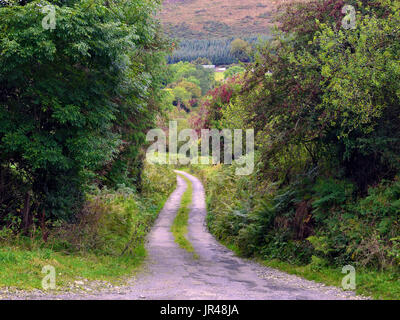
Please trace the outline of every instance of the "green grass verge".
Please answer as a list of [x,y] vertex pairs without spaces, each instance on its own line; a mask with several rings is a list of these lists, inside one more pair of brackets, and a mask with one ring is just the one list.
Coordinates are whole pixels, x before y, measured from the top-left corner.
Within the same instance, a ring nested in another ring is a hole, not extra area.
[[195,252],[193,246],[190,242],[186,237],[188,230],[188,222],[190,209],[190,205],[192,201],[192,196],[193,190],[191,181],[183,175],[179,175],[187,182],[187,188],[182,197],[180,207],[175,218],[171,227],[171,231],[174,235],[175,241],[181,248],[193,254],[193,258],[198,259],[199,257]]
[[224,73],[222,72],[215,72],[215,76],[214,76],[216,81],[218,82],[222,82],[224,79]]
[[[366,296],[369,296],[375,299],[396,300],[400,299],[400,281],[399,276],[395,272],[383,271],[378,271],[356,268],[356,293]],[[341,283],[344,276],[341,272],[341,268],[326,267],[322,267],[317,270],[313,269],[310,265],[304,266],[298,266],[277,260],[258,260],[264,265],[284,271],[290,274],[294,274],[302,277],[306,279],[334,286],[341,287]]]
[[42,274],[42,268],[47,265],[54,266],[56,273],[56,289],[63,289],[74,280],[80,278],[84,278],[90,280],[102,280],[117,284],[121,283],[125,275],[133,273],[144,259],[146,252],[142,244],[135,249],[135,254],[127,256],[115,257],[107,255],[85,254],[75,254],[69,255],[46,248],[39,248],[32,250],[11,246],[0,250],[0,287],[12,287],[25,290],[38,289],[42,288],[41,283],[42,279],[46,274]]

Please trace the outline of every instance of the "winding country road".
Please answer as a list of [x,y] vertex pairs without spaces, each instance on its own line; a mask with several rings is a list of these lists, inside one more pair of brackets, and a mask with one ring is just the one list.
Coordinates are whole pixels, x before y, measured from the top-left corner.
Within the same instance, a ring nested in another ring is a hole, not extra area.
[[237,257],[233,253],[217,242],[207,230],[205,224],[206,211],[205,194],[202,184],[197,178],[185,172],[176,171],[188,178],[193,184],[193,199],[189,218],[188,237],[200,259],[194,259],[192,254],[178,247],[170,230],[171,225],[179,207],[181,198],[187,187],[186,182],[178,175],[178,182],[177,187],[166,203],[158,218],[154,227],[149,236],[147,269],[138,275],[136,282],[125,294],[115,294],[101,295],[96,298],[105,299],[258,299],[351,299],[358,298],[351,292],[345,292],[337,288],[325,286],[277,271]]
[[176,171],[188,178],[193,186],[193,197],[189,218],[188,237],[200,259],[194,259],[192,254],[179,247],[175,242],[170,229],[181,202],[181,198],[187,187],[185,180],[178,175],[177,187],[167,201],[149,235],[147,244],[148,256],[145,266],[127,286],[121,291],[100,292],[96,294],[67,294],[50,297],[57,299],[142,299],[160,300],[193,299],[226,300],[235,299],[242,300],[295,299],[306,300],[313,299],[317,300],[326,299],[361,299],[352,292],[345,292],[335,287],[330,287],[310,281],[269,268],[260,265],[254,262],[236,257],[232,252],[217,242],[207,230],[205,224],[206,211],[205,194],[202,184],[197,178],[185,172]]

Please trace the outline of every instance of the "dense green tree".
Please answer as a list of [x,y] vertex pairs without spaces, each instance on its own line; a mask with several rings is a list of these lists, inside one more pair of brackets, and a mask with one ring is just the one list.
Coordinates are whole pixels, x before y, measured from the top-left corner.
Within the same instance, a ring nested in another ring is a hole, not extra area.
[[197,65],[212,65],[212,61],[207,58],[200,57],[195,60],[191,62],[192,64]]
[[238,60],[242,62],[249,62],[250,60],[251,46],[247,41],[240,39],[237,39],[233,40],[230,46],[231,46],[230,53]]
[[204,94],[211,89],[215,81],[214,76],[214,70],[210,69],[203,68],[202,65],[195,65],[188,62],[178,62],[180,63],[173,64],[169,66],[169,72],[168,83],[170,84],[184,80],[191,82],[197,85],[201,88],[202,94]]
[[[16,208],[31,220],[33,214],[38,213],[51,217],[72,219],[79,208],[82,200],[85,185],[96,177],[110,184],[121,180],[117,177],[132,170],[130,162],[137,162],[139,147],[143,142],[144,131],[151,123],[157,110],[157,91],[161,83],[158,67],[162,56],[158,53],[162,45],[157,33],[158,27],[152,16],[158,5],[157,1],[137,0],[128,2],[122,1],[111,2],[71,0],[66,2],[27,1],[23,2],[7,1],[0,9],[0,148],[1,176],[9,178],[16,189],[24,190],[24,199],[8,199],[5,180],[0,180],[1,219]],[[41,11],[45,5],[55,6],[55,29],[47,29],[42,26],[42,21],[46,14]],[[8,207],[9,201],[14,201],[15,207]]]
[[191,100],[191,93],[185,89],[186,88],[180,86],[176,86],[173,90],[174,97],[178,107],[186,107],[189,103],[190,98]]
[[[289,24],[296,34],[279,37],[273,42],[266,45],[259,53],[248,77],[245,91],[249,93],[249,108],[255,113],[253,125],[264,132],[265,162],[270,166],[274,158],[278,167],[283,155],[291,154],[290,159],[300,158],[294,154],[304,151],[310,161],[306,161],[302,170],[309,166],[324,165],[333,166],[358,185],[360,192],[366,192],[368,186],[385,177],[392,178],[398,170],[398,122],[398,63],[395,58],[398,53],[398,19],[395,2],[374,1],[372,7],[365,6],[361,3],[352,3],[357,10],[357,23],[355,29],[346,29],[341,26],[344,16],[339,2],[329,0],[312,2],[309,7],[301,5],[297,8],[299,17],[318,11],[319,22],[298,18],[296,26],[291,14],[282,20],[284,30]],[[293,163],[288,163],[288,168],[293,168]],[[272,165],[271,172],[278,172]]]
[[237,74],[243,73],[245,70],[246,69],[240,66],[232,66],[224,72],[224,78],[227,79]]
[[201,96],[201,88],[192,82],[183,80],[177,84],[177,86],[182,87],[191,94],[191,99],[199,99]]
[[[239,61],[231,52],[231,45],[234,38],[208,39],[190,39],[184,38],[180,40],[178,47],[168,59],[169,63],[176,63],[181,61],[192,62],[199,58],[203,59],[206,58],[211,64],[220,65],[230,65]],[[255,37],[250,37],[242,39],[246,42],[252,44],[258,42],[259,38]],[[269,38],[264,36],[260,38],[265,40]]]

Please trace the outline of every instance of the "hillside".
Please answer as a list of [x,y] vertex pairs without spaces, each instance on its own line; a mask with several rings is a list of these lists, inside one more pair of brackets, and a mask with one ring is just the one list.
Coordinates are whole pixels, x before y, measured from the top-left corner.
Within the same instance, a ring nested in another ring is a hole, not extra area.
[[277,10],[278,6],[292,0],[215,0],[165,0],[161,18],[167,32],[175,37],[184,38],[215,38],[236,36],[249,37],[259,34],[266,35],[270,33],[270,29],[273,24],[273,18]]

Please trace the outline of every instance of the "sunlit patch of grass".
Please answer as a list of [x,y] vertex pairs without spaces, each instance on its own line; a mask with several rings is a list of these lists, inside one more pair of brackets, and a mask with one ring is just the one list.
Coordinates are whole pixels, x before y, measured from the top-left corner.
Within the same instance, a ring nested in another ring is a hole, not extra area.
[[79,253],[69,254],[54,251],[47,248],[39,248],[29,251],[25,248],[11,246],[0,249],[0,287],[13,287],[26,290],[35,289],[42,289],[42,279],[48,273],[42,273],[42,268],[47,265],[54,266],[56,274],[56,289],[61,289],[65,287],[75,279],[80,278],[84,278],[88,280],[100,280],[118,282],[122,281],[122,276],[133,273],[146,255],[143,244],[134,249],[134,254],[127,256],[96,255],[88,253],[80,254]]
[[224,79],[224,73],[222,72],[215,72],[215,81],[220,82],[222,82]]
[[197,260],[198,256],[195,252],[193,246],[187,238],[186,236],[188,232],[188,222],[190,209],[190,205],[192,201],[192,196],[193,190],[191,181],[187,178],[181,174],[181,177],[185,180],[187,184],[187,188],[182,197],[180,207],[175,218],[173,223],[171,227],[171,231],[174,235],[175,241],[181,248],[191,253],[193,253],[193,257]]

